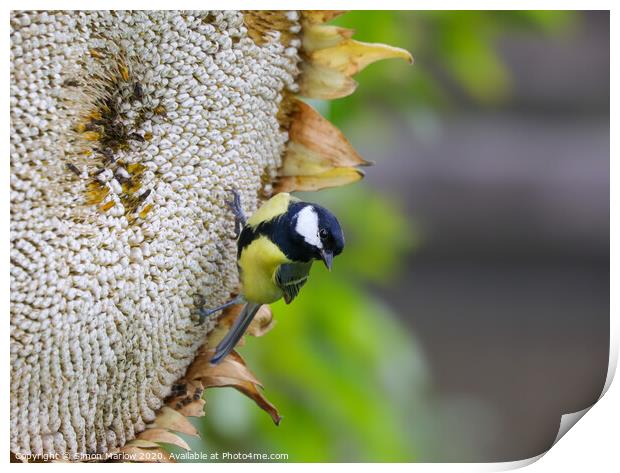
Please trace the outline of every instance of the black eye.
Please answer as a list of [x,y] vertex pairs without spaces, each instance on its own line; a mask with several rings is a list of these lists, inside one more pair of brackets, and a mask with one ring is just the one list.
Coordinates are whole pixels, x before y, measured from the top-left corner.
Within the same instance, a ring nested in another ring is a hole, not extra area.
[[320,228],[319,234],[320,238],[324,240],[325,239],[328,237],[328,231],[326,229],[322,228],[321,230]]

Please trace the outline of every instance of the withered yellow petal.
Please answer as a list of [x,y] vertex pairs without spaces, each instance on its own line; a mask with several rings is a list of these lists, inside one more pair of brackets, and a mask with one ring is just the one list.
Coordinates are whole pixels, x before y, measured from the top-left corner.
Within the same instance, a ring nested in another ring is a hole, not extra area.
[[366,43],[350,39],[348,39],[335,46],[315,51],[309,54],[310,61],[314,64],[338,71],[348,76],[351,76],[362,70],[368,65],[380,60],[394,58],[401,58],[413,64],[413,57],[409,52],[403,49],[379,43]]
[[329,170],[334,167],[325,159],[322,156],[301,144],[293,142],[289,142],[286,153],[283,159],[281,168],[279,170],[279,176],[285,177],[304,176],[317,175]]
[[318,24],[326,22],[347,12],[344,10],[302,10],[302,22],[309,24]]
[[308,53],[321,49],[328,48],[338,45],[343,41],[352,37],[354,30],[331,25],[311,24],[303,30],[302,42],[304,51]]
[[344,97],[352,94],[357,87],[357,82],[348,76],[336,70],[310,62],[305,62],[302,67],[302,72],[299,79],[300,94],[305,97],[317,99],[328,100]]
[[350,167],[344,168],[335,168],[317,175],[305,176],[288,176],[282,177],[276,182],[275,187],[276,192],[310,191],[314,191],[326,188],[343,186],[360,180],[365,175],[362,171],[358,169]]

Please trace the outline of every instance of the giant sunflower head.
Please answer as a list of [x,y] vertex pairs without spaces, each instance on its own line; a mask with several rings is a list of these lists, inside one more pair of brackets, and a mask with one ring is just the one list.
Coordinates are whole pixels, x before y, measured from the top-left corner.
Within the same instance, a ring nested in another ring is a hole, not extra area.
[[[206,363],[206,336],[217,337],[217,321],[198,324],[197,307],[219,305],[237,289],[233,219],[223,201],[231,188],[239,191],[249,211],[274,192],[317,189],[350,183],[362,177],[358,166],[366,164],[337,129],[299,97],[330,99],[352,94],[356,86],[352,76],[371,62],[390,57],[412,58],[402,49],[353,41],[351,30],[323,24],[339,12],[313,11],[196,11],[70,12],[20,11],[11,13],[11,450],[12,454],[78,454],[114,452],[121,448],[133,453],[156,448],[159,441],[186,445],[169,431],[194,432],[183,416],[203,414],[200,394],[205,387],[231,385],[251,396],[277,420],[277,413],[256,388],[258,382],[235,353],[215,370]],[[271,324],[267,309],[250,332],[260,334]]]

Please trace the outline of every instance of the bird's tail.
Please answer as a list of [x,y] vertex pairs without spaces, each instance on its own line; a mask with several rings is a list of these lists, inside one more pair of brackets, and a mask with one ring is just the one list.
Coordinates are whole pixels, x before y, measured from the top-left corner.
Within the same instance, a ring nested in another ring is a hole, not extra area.
[[217,364],[230,353],[243,335],[261,306],[261,304],[247,302],[231,328],[227,334],[217,346],[213,357],[211,358],[210,363]]

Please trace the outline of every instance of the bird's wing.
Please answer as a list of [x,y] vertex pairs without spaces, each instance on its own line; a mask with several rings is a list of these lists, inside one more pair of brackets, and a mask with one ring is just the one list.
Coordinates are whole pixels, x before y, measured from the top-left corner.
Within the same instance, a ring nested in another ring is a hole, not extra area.
[[288,263],[280,265],[276,271],[275,276],[275,283],[283,292],[283,296],[286,303],[289,304],[298,294],[304,284],[307,281],[312,262],[306,263]]

